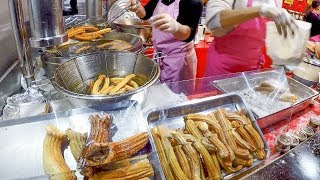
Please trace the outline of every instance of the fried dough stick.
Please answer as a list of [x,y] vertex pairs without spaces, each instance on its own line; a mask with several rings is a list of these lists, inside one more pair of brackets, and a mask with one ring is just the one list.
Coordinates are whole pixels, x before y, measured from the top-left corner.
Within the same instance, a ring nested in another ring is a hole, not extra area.
[[76,161],[77,162],[78,162],[81,155],[83,149],[86,143],[87,138],[87,134],[82,134],[74,131],[70,129],[67,129],[65,133],[69,139],[69,143],[71,151]]
[[128,158],[132,155],[136,153],[140,150],[147,144],[148,140],[148,134],[145,132],[143,132],[117,142],[98,143],[92,142],[94,143],[90,146],[88,150],[84,152],[84,156],[86,159],[89,166],[97,166],[102,165],[121,160]]
[[230,132],[231,129],[232,131],[232,127],[231,123],[225,116],[222,109],[220,108],[214,113],[219,123],[223,129],[226,137],[226,139],[228,143],[234,152],[237,157],[240,157],[245,159],[249,159],[249,155],[250,155],[249,151],[238,147],[236,143],[234,138]]
[[131,180],[143,178],[148,177],[150,177],[154,175],[154,172],[152,167],[148,159],[144,159],[132,165],[126,166],[123,167],[115,170],[96,173],[92,176],[88,178],[91,180],[99,180],[103,179],[118,180]]
[[66,139],[66,135],[59,130],[58,128],[53,125],[49,125],[47,126],[46,127],[46,135],[44,139],[43,146],[43,163],[44,169],[46,174],[50,175],[61,174],[59,177],[61,179],[71,180],[76,178],[75,174],[72,172],[66,163],[63,157],[61,150],[62,144]]
[[160,137],[157,131],[156,132],[156,128],[152,128],[151,131],[154,141],[159,157],[160,161],[165,177],[169,180],[174,180],[174,177],[171,170],[168,159],[167,160],[163,145],[162,144]]
[[183,171],[186,175],[188,179],[191,179],[191,169],[189,165],[188,159],[182,148],[182,145],[178,145],[174,147],[173,146],[175,154],[181,167]]
[[[227,142],[224,132],[218,121],[216,119],[214,115],[210,114],[208,116],[204,115],[196,114],[189,114],[184,118],[186,119],[190,119],[196,122],[203,122],[207,123],[210,129],[213,129],[214,132],[218,134],[220,140],[228,150],[228,156],[227,158],[230,165],[233,160],[234,160],[235,156],[233,151]],[[227,157],[221,157],[224,159]]]
[[252,124],[250,120],[244,115],[241,116],[235,113],[229,113],[225,112],[226,117],[231,121],[232,121],[232,125],[237,131],[244,140],[247,141],[249,146],[250,146],[257,156],[258,159],[260,160],[265,158],[266,157],[266,153],[264,149],[264,144],[259,134],[252,126]]
[[114,94],[118,93],[116,92],[118,91],[126,85],[131,79],[135,77],[135,74],[132,74],[128,75],[118,84],[110,91],[111,96],[113,94]]
[[215,164],[211,156],[207,150],[204,146],[198,139],[193,136],[188,134],[184,134],[183,137],[188,141],[189,141],[193,142],[193,146],[201,156],[204,162],[204,164],[207,170],[209,177],[209,179],[220,179],[221,172],[219,172],[217,168],[216,169]]
[[157,130],[159,133],[161,141],[165,151],[166,156],[168,160],[170,166],[174,175],[175,179],[181,180],[185,180],[189,179],[187,177],[182,170],[177,159],[172,146],[169,140],[168,141],[168,137],[171,137],[170,130],[166,129],[163,127],[158,126],[157,129]]
[[170,131],[171,135],[181,144],[183,149],[185,153],[189,159],[191,171],[191,175],[193,180],[197,180],[201,179],[201,161],[199,157],[197,152],[192,145],[192,143],[186,141],[186,140],[179,132],[175,131]]

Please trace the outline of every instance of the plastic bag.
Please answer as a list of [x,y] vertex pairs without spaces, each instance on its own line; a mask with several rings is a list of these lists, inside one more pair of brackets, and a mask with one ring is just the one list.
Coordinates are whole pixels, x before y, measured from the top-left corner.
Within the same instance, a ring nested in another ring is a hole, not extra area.
[[253,71],[245,72],[238,75],[240,76],[219,80],[213,82],[218,88],[227,93],[235,93],[241,96],[247,103],[249,107],[259,119],[272,114],[282,110],[291,106],[297,101],[297,97],[290,93],[289,85],[283,68],[282,68],[270,69],[262,71]]
[[306,47],[310,34],[311,24],[303,21],[296,21],[299,28],[296,30],[294,36],[290,32],[286,38],[278,33],[275,23],[271,21],[266,23],[266,44],[267,54],[272,58],[273,64],[278,65],[298,65],[302,60],[305,54],[307,48]]

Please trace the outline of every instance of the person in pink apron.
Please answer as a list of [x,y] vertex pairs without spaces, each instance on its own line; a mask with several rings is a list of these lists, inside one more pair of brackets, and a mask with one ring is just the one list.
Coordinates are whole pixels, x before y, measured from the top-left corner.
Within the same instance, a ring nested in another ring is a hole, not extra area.
[[[266,1],[258,0],[209,0],[207,6],[206,23],[209,29],[213,31],[215,38],[208,51],[206,66],[205,76],[213,76],[259,69],[262,67],[264,59],[263,57],[262,50],[265,44],[266,24],[267,20],[273,20],[276,24],[279,33],[287,37],[287,33],[294,33],[296,28],[295,21],[284,9],[278,8],[273,0]],[[268,1],[268,4],[263,3]]]
[[152,39],[157,55],[161,54],[160,61],[158,61],[161,69],[161,73],[160,78],[161,82],[172,82],[191,79],[195,79],[196,75],[196,69],[197,59],[194,47],[193,39],[195,35],[202,12],[202,4],[200,0],[151,0],[143,7],[138,0],[130,0],[128,5],[131,5],[131,11],[135,12],[140,18],[145,20],[149,19],[152,23],[153,28],[152,33]]

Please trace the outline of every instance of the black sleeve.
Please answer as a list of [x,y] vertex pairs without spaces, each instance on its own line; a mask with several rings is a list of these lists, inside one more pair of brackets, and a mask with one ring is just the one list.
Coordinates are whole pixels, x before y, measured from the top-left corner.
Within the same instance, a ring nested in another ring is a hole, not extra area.
[[192,41],[195,36],[198,26],[199,22],[202,12],[203,5],[201,0],[181,0],[179,6],[179,14],[177,18],[177,20],[180,24],[185,25],[190,27],[191,31],[191,33],[188,39],[185,40],[185,42],[189,42]]
[[145,20],[148,20],[152,16],[155,9],[159,0],[150,0],[144,7],[146,12],[146,16],[141,19]]
[[308,13],[306,16],[305,20],[310,23],[312,24],[310,36],[313,37],[311,36],[319,35],[320,33],[320,18],[319,16],[312,13]]

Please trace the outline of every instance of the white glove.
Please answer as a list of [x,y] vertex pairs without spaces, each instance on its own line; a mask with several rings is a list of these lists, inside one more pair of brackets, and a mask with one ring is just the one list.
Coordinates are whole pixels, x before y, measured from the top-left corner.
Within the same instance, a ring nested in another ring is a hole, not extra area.
[[128,9],[131,11],[137,13],[139,9],[141,4],[139,0],[128,0],[127,5],[127,7],[132,6]]
[[291,31],[292,34],[294,34],[294,32],[297,28],[297,26],[295,22],[296,20],[284,9],[269,5],[270,4],[263,4],[260,9],[260,15],[261,17],[268,18],[272,19],[275,23],[279,34],[284,35],[284,37],[287,37],[288,31]]
[[152,26],[153,26],[158,29],[165,32],[169,32],[174,34],[175,33],[178,31],[178,26],[179,28],[178,22],[169,15],[162,13],[164,14],[159,14],[154,16],[150,18],[151,23],[152,21]]

